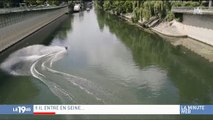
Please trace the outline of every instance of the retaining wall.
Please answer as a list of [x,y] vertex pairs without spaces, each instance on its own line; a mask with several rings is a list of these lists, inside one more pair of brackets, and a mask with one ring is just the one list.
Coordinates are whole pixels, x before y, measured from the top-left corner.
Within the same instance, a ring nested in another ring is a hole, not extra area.
[[206,28],[202,27],[197,27],[193,25],[188,25],[183,23],[175,22],[175,25],[179,31],[182,31],[182,33],[187,35],[189,37],[204,43],[213,46],[213,29]]
[[183,20],[182,22],[183,24],[197,27],[212,29],[213,31],[213,15],[201,14],[202,15],[196,14],[183,14]]
[[60,7],[48,9],[32,10],[16,12],[12,12],[4,14],[0,14],[0,23],[4,23],[2,24],[0,24],[0,51],[2,51],[21,40],[26,37],[45,26],[52,22],[61,16],[68,12],[68,7],[64,6],[65,7]]

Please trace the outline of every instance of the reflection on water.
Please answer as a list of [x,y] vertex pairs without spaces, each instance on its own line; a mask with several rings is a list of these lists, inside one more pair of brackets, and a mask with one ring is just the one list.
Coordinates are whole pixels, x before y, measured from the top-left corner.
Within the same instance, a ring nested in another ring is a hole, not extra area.
[[[98,22],[101,29],[108,27],[110,32],[116,35],[131,51],[134,60],[137,66],[142,70],[149,68],[151,66],[157,66],[165,71],[166,79],[170,81],[172,85],[169,85],[168,89],[163,89],[160,94],[166,93],[168,95],[167,91],[171,91],[171,89],[176,89],[173,94],[176,94],[178,98],[177,101],[171,101],[176,103],[187,104],[185,103],[192,104],[196,103],[203,104],[212,104],[213,100],[212,87],[213,83],[212,81],[213,75],[211,72],[213,68],[212,64],[211,64],[187,51],[185,51],[175,48],[168,43],[164,41],[156,35],[150,34],[141,30],[140,29],[125,23],[121,20],[118,20],[116,17],[101,13],[101,12],[97,11],[97,15],[99,22]],[[164,103],[168,103],[170,98],[171,97],[165,97],[160,99],[164,101]],[[149,74],[149,78],[153,80],[152,76],[158,77],[158,81],[161,78],[156,76],[156,72],[155,74]],[[144,89],[138,90],[138,94],[143,96]],[[156,84],[157,80],[154,80]]]
[[71,15],[66,16],[69,17],[67,19],[63,21],[63,25],[62,23],[60,27],[55,33],[51,34],[53,38],[52,37],[51,42],[52,40],[53,39],[57,39],[61,41],[62,41],[66,39],[69,32],[72,32],[72,25],[71,24],[73,20],[73,16]]

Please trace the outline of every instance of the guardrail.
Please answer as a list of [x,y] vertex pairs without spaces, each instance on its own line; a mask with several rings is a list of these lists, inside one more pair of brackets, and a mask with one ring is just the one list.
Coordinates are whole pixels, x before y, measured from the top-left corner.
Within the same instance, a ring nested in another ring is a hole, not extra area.
[[171,11],[175,13],[179,13],[194,14],[202,14],[209,15],[213,15],[213,8],[203,7],[194,7],[196,8],[188,7],[173,7]]
[[0,9],[0,14],[16,13],[18,12],[33,11],[47,10],[56,9],[60,8],[67,7],[67,5],[64,5],[60,6],[43,6],[29,7],[23,7],[9,8],[4,8]]
[[36,7],[30,8],[26,7],[26,8],[21,7],[17,8],[12,8],[0,9],[0,29],[9,25],[10,25],[26,20],[38,15],[45,14],[45,13],[50,11],[55,10],[62,8],[67,7],[66,5],[62,6],[57,6],[41,7]]

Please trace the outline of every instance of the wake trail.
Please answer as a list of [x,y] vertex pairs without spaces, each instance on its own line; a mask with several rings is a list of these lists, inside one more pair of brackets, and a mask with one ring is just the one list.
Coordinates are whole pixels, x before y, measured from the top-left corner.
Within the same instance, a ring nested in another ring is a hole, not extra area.
[[36,78],[43,82],[61,101],[63,103],[97,103],[113,103],[116,101],[120,101],[120,99],[116,97],[117,96],[113,94],[113,92],[94,82],[85,78],[67,73],[54,69],[53,65],[57,61],[58,61],[63,58],[67,54],[67,50],[63,47],[57,46],[50,46],[36,45],[32,45],[34,46],[29,46],[21,49],[11,54],[0,66],[0,68],[4,71],[17,76],[29,76],[31,75]]
[[[58,71],[52,68],[52,64],[60,58],[62,58],[61,55],[62,57],[64,53],[60,51],[59,52],[51,54],[48,55],[43,57],[33,64],[31,68],[31,72],[33,76],[41,80],[42,81],[50,81],[57,85],[57,90],[53,88],[50,85],[48,86],[53,92],[54,93],[60,92],[67,96],[73,92],[75,91],[70,91],[70,89],[69,87],[65,87],[67,86],[70,84],[71,84],[78,87],[83,91],[90,95],[91,96],[93,96],[96,100],[97,101],[101,103],[106,103],[104,99],[111,98],[108,96],[113,96],[109,93],[107,93],[107,90],[105,90],[99,87],[95,84],[89,80],[81,77],[69,74],[64,72]],[[70,95],[69,98],[75,99],[76,95]],[[47,79],[51,77],[49,76],[55,76],[53,77],[57,80],[49,79]],[[58,95],[60,99],[66,99],[64,98],[63,98],[59,95]],[[45,82],[45,84],[50,84],[46,82]],[[42,68],[40,69],[35,69],[37,68]],[[47,74],[43,74],[41,73],[47,73]],[[38,67],[35,66],[37,65]],[[65,101],[67,100],[62,100]]]

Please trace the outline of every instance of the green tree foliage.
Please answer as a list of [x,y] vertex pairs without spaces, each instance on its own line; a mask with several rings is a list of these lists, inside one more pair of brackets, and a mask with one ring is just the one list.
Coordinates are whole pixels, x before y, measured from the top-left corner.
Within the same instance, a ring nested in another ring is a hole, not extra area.
[[198,1],[182,1],[184,2],[180,1],[173,1],[171,2],[173,7],[197,7],[201,5],[202,4]]
[[151,2],[149,1],[145,1],[147,2],[144,2],[143,6],[144,10],[143,11],[143,16],[145,20],[149,20],[149,19],[152,15],[153,8],[152,4],[152,0]]
[[126,13],[127,12],[131,12],[132,6],[131,8],[131,4],[128,3],[130,2],[123,1],[119,1],[107,0],[105,1],[104,1],[103,5],[103,9],[106,11],[111,11],[116,14]]
[[55,4],[53,5],[58,5],[62,2],[59,0],[47,0],[48,3],[52,5]]
[[138,7],[134,8],[133,12],[133,16],[132,20],[133,22],[137,22],[140,18],[140,9],[141,8]]
[[30,5],[36,5],[37,3],[37,1],[35,0],[26,0],[24,1]]
[[9,7],[13,6],[14,2],[13,0],[2,0],[2,3],[4,7]]
[[163,1],[156,1],[154,4],[154,8],[153,6],[154,10],[154,15],[160,17],[161,18],[163,14],[164,10],[164,5]]
[[99,9],[103,9],[104,0],[95,0],[95,7]]
[[36,0],[36,3],[40,5],[45,3],[45,1],[43,0]]
[[125,1],[123,5],[124,9],[125,9],[125,13],[129,13],[133,11],[133,6],[132,1]]
[[133,5],[133,13],[132,11],[133,15],[132,21],[134,22],[136,22],[141,19],[142,19],[142,13],[143,15],[142,11],[143,13],[143,8],[139,6],[141,6],[140,1],[134,1],[132,5]]
[[105,11],[111,10],[112,8],[111,2],[112,1],[108,0],[104,2],[103,6]]
[[166,18],[164,18],[168,21],[173,21],[171,20],[175,19],[175,16],[173,12],[169,11],[167,14]]
[[133,15],[132,21],[136,22],[139,20],[148,20],[153,16],[155,16],[161,19],[166,18],[166,20],[170,20],[175,17],[173,13],[171,13],[171,8],[174,7],[195,7],[200,6],[201,2],[195,1],[186,1],[178,0],[174,1],[168,0],[154,0],[156,1],[150,0],[104,0],[95,0],[101,2],[102,1],[103,3],[103,7],[100,7],[105,11],[110,11],[114,13],[115,14],[128,13],[132,13]]
[[25,0],[28,4],[33,5],[42,5],[46,3],[47,3],[51,5],[58,5],[63,1],[59,0]]

